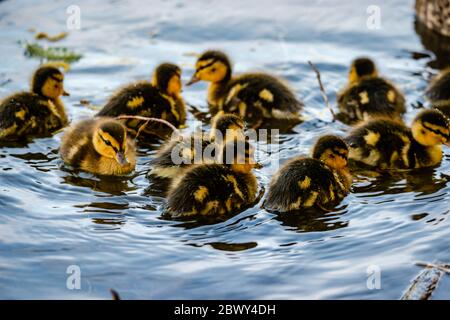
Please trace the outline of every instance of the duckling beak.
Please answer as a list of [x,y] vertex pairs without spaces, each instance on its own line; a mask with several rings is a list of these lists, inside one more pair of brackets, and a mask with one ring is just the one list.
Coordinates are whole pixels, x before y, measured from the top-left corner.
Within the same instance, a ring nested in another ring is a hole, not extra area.
[[116,155],[116,160],[121,166],[125,166],[129,164],[129,163],[128,159],[127,159],[125,154],[121,152],[117,152]]
[[196,76],[196,74],[194,74],[190,80],[186,83],[186,86],[189,86],[195,83],[200,81],[201,79]]
[[65,96],[70,96],[70,94],[66,91],[64,89],[62,95]]

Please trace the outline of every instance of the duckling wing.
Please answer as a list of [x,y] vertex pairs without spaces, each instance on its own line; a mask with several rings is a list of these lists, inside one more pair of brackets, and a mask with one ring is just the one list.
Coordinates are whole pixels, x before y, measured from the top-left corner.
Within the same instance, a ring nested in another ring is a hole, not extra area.
[[317,160],[308,158],[301,158],[292,160],[282,167],[277,174],[271,181],[268,193],[264,203],[264,208],[273,211],[286,212],[298,210],[307,207],[311,207],[317,204],[322,206],[326,206],[333,202],[340,196],[342,196],[344,187],[337,181],[335,176],[332,171],[321,162]]
[[235,108],[243,103],[250,113],[255,109],[260,108],[265,117],[275,117],[277,113],[295,114],[303,108],[303,103],[297,99],[292,91],[280,80],[272,76],[264,74],[247,74],[239,77],[232,81],[229,87],[229,91],[225,100],[224,109],[227,110]]

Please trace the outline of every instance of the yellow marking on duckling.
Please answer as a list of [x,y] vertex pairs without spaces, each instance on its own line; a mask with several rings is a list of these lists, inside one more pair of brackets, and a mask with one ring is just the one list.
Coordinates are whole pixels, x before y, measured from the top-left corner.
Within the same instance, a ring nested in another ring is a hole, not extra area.
[[208,188],[204,186],[199,186],[198,190],[194,192],[194,198],[199,202],[203,202],[204,199],[208,196],[209,192]]
[[267,89],[263,89],[261,92],[260,90],[259,97],[262,99],[268,102],[273,102],[273,98],[274,98],[272,93]]
[[213,57],[212,59],[205,60],[201,60],[196,63],[196,69],[198,69],[209,64],[214,61]]
[[84,136],[75,144],[70,148],[67,154],[67,157],[68,161],[72,161],[73,157],[78,153],[81,148],[89,142],[89,138],[86,136]]
[[17,128],[17,124],[15,122],[13,125],[0,131],[0,138],[2,138],[7,137],[11,135],[15,132]]
[[127,103],[127,107],[131,109],[134,109],[141,106],[144,102],[144,98],[141,96],[137,96],[135,97],[134,97],[130,100]]
[[170,110],[172,114],[173,114],[177,121],[180,121],[180,114],[177,108],[177,106],[175,100],[170,96],[163,94],[160,95],[163,97],[169,102],[170,106]]
[[218,200],[212,200],[214,201],[209,201],[205,206],[201,212],[201,213],[205,215],[210,213],[213,209],[214,210],[218,209],[220,204]]
[[435,131],[437,131],[443,134],[444,135],[448,135],[449,133],[449,132],[448,128],[444,128],[440,126],[432,124],[428,122],[423,122],[424,126],[429,128]]
[[361,104],[368,104],[370,101],[367,90],[359,93],[360,101]]
[[304,202],[304,206],[306,207],[310,207],[314,205],[316,201],[318,196],[318,192],[314,191],[313,191],[308,199]]
[[390,164],[392,167],[395,166],[395,162],[399,159],[399,155],[397,151],[394,151],[391,155],[390,160]]
[[368,145],[373,146],[375,146],[378,141],[379,141],[380,137],[380,133],[375,132],[371,131],[369,131],[364,137],[364,139]]
[[394,90],[389,90],[387,94],[387,98],[389,102],[394,103],[396,98],[396,94]]
[[307,175],[304,179],[304,180],[298,182],[299,187],[302,189],[306,189],[310,187],[311,184],[311,180]]
[[225,104],[228,104],[231,100],[233,98],[243,89],[247,87],[249,85],[246,83],[242,84],[237,84],[231,88],[231,89],[228,93],[227,97],[225,100]]
[[227,180],[232,183],[234,188],[234,192],[238,195],[239,195],[240,198],[244,200],[245,198],[243,194],[239,188],[236,178],[232,175],[227,175],[226,180]]
[[300,197],[298,197],[297,201],[294,202],[290,204],[289,209],[290,210],[295,210],[300,208],[302,202],[302,198]]
[[247,106],[244,102],[240,102],[238,106],[239,111],[239,115],[242,117],[245,117],[246,113]]
[[329,197],[331,201],[334,201],[336,197],[335,196],[334,189],[333,191],[333,186],[334,185],[330,184],[329,189]]
[[406,136],[402,134],[398,134],[398,137],[403,141],[404,145],[401,151],[401,156],[404,163],[406,167],[409,167],[409,159],[408,155],[411,143],[410,139]]
[[25,120],[25,116],[26,112],[24,109],[20,109],[22,110],[15,112],[15,117],[21,120]]

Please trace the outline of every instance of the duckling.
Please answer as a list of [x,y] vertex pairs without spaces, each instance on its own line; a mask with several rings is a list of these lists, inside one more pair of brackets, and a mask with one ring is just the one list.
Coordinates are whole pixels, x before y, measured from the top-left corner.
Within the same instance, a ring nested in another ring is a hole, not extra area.
[[347,139],[350,146],[350,150],[349,159],[374,167],[382,169],[409,169],[433,166],[439,164],[442,158],[442,144],[448,144],[450,137],[450,121],[438,110],[432,109],[428,109],[419,113],[413,121],[411,129],[400,123],[392,120],[384,119],[376,119],[363,124],[353,130],[349,135]]
[[[218,113],[212,120],[211,131],[209,137],[206,137],[202,134],[195,134],[188,137],[184,137],[182,140],[174,139],[164,146],[157,152],[156,156],[150,163],[152,168],[149,172],[150,177],[162,179],[171,179],[177,177],[185,169],[193,164],[206,163],[214,162],[215,156],[215,147],[221,145],[226,141],[236,138],[241,139],[244,135],[244,130],[245,124],[238,116],[231,114],[222,112]],[[174,161],[173,154],[178,156],[180,161]]]
[[[181,96],[181,69],[176,65],[169,63],[163,63],[157,67],[153,75],[151,83],[146,81],[142,81],[130,84],[118,90],[109,100],[103,108],[96,115],[101,116],[116,117],[122,115],[131,115],[158,118],[168,121],[176,127],[180,127],[185,124],[186,116],[186,112],[184,102]],[[124,121],[130,132],[134,135],[136,135],[141,121],[132,119]],[[146,132],[152,132],[157,135],[161,132],[165,132],[166,128],[159,125],[151,125],[146,128]]]
[[450,68],[446,68],[436,77],[431,81],[426,91],[426,96],[431,102],[433,107],[439,110],[445,114],[450,119]]
[[402,121],[402,115],[406,112],[404,96],[391,82],[379,76],[375,63],[369,58],[362,57],[356,59],[352,62],[349,74],[349,84],[337,94],[337,100],[340,112],[340,116],[344,122],[352,123],[356,122],[380,117],[393,118]]
[[254,203],[256,199],[256,193],[258,185],[256,178],[252,172],[254,166],[253,155],[253,150],[250,144],[244,140],[234,140],[226,143],[223,147],[220,158],[222,163],[197,165],[189,169],[178,179],[174,181],[168,193],[167,202],[167,214],[176,218],[194,216],[222,216],[235,213]]
[[38,68],[32,77],[31,92],[23,92],[14,94],[4,99],[0,104],[0,140],[18,140],[28,136],[39,135],[46,135],[58,130],[67,125],[68,121],[64,106],[60,99],[62,95],[67,96],[63,86],[64,75],[57,67],[50,64],[46,64]]
[[129,173],[134,170],[136,162],[135,157],[136,150],[133,141],[127,137],[127,131],[125,126],[119,121],[109,118],[95,118],[81,121],[69,128],[63,137],[60,149],[61,156],[65,163],[91,173],[102,175],[124,175]]
[[259,128],[266,122],[272,120],[279,121],[283,120],[287,123],[297,124],[301,121],[299,112],[304,106],[302,102],[297,99],[291,89],[280,80],[272,75],[260,73],[248,73],[236,77],[232,77],[232,67],[229,59],[223,52],[210,50],[203,53],[198,59],[196,63],[196,71],[187,85],[203,80],[211,83],[208,91],[208,101],[210,109],[213,114],[221,110],[239,115],[254,128]]
[[304,208],[317,207],[322,210],[329,211],[327,208],[338,203],[350,190],[352,179],[347,167],[349,150],[345,141],[337,136],[327,135],[320,138],[316,143],[313,149],[312,158],[306,157],[297,157],[290,160],[280,168],[271,180],[268,193],[263,205],[264,208],[271,211],[286,212],[296,211]]

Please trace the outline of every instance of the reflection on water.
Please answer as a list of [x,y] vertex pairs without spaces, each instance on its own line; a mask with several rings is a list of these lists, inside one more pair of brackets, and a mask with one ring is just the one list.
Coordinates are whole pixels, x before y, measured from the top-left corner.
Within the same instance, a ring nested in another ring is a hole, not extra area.
[[312,232],[329,231],[347,227],[349,222],[344,220],[346,211],[341,211],[344,209],[341,209],[337,212],[330,213],[326,213],[319,210],[311,209],[303,212],[294,213],[286,214],[288,213],[278,214],[275,219],[281,221],[283,226],[292,227],[287,229],[295,230],[299,232]]
[[[432,52],[434,56],[431,60],[427,62],[428,66],[435,69],[443,69],[450,65],[450,38],[441,35],[427,28],[423,23],[416,19],[414,23],[415,30],[421,41],[424,48]],[[421,56],[421,58],[427,58],[427,56]]]
[[[449,261],[450,254],[447,240],[450,236],[449,220],[450,164],[449,149],[439,168],[395,173],[357,170],[353,190],[333,212],[310,211],[291,215],[272,214],[261,209],[262,198],[255,206],[222,219],[174,221],[163,218],[164,194],[168,186],[167,182],[149,180],[146,175],[160,141],[153,139],[141,141],[136,172],[126,177],[99,177],[67,167],[58,156],[61,132],[52,136],[25,142],[0,145],[0,298],[110,298],[109,289],[115,288],[124,299],[190,299],[221,298],[225,299],[344,298],[397,299],[417,272],[413,261]],[[195,55],[209,48],[223,48],[233,58],[235,72],[265,70],[285,78],[305,105],[303,123],[277,137],[279,150],[266,150],[263,140],[256,143],[263,147],[255,153],[264,167],[255,171],[261,187],[267,186],[278,165],[291,157],[308,154],[317,137],[328,132],[344,136],[350,128],[339,121],[334,122],[322,99],[315,74],[307,63],[310,59],[318,68],[331,103],[335,102],[335,93],[347,83],[348,64],[356,56],[369,55],[375,59],[382,73],[397,84],[407,97],[407,106],[422,100],[429,74],[448,64],[448,40],[434,37],[414,23],[413,0],[380,1],[376,0],[347,1],[323,0],[319,2],[280,0],[276,6],[266,0],[250,0],[241,3],[238,9],[223,0],[206,1],[156,0],[145,2],[135,0],[119,1],[108,7],[83,0],[78,2],[83,14],[82,30],[72,31],[60,44],[85,55],[66,76],[65,83],[72,96],[64,99],[72,122],[91,116],[97,111],[80,104],[81,99],[100,107],[118,87],[129,81],[148,79],[155,65],[170,60],[183,68],[183,81],[187,81],[194,71]],[[39,62],[23,56],[18,40],[34,40],[29,28],[56,34],[66,27],[68,1],[49,2],[40,7],[32,0],[0,1],[0,34],[2,41],[0,72],[0,98],[28,87],[29,75]],[[205,102],[206,84],[184,88],[183,95],[191,109],[183,135],[192,132],[198,118],[207,126],[210,116]],[[382,271],[382,290],[369,290],[366,286],[366,272],[369,265],[378,265]],[[79,265],[82,271],[82,290],[66,290],[68,265]],[[368,5],[379,5],[382,13],[381,29],[366,29]],[[444,281],[434,294],[435,299],[450,298]],[[418,110],[409,107],[405,121],[409,123]]]

